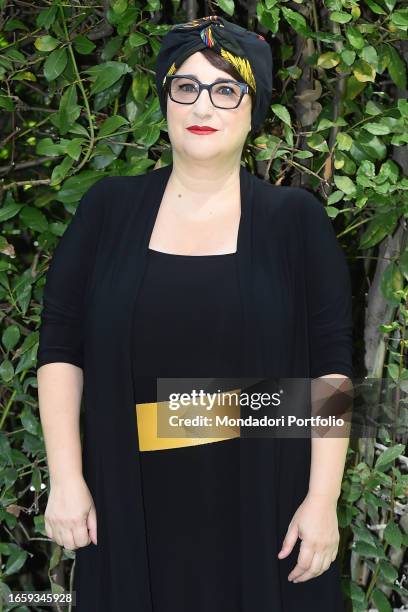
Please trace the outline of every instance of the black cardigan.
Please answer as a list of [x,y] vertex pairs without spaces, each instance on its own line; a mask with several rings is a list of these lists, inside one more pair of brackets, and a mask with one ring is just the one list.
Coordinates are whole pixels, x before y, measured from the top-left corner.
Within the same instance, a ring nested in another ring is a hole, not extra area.
[[[151,605],[131,363],[132,315],[145,264],[148,245],[162,198],[173,164],[141,175],[106,177],[96,182],[85,194],[56,249],[49,269],[44,293],[37,367],[53,362],[67,362],[84,369],[84,422],[83,473],[96,504],[98,523],[98,546],[91,544],[76,551],[75,587],[79,598],[77,612],[122,612],[132,605],[139,612],[152,612]],[[323,206],[313,194],[301,188],[273,186],[240,167],[241,213],[238,237],[238,267],[245,321],[243,337],[244,377],[315,377],[337,372],[352,377],[352,330],[350,277],[344,256]],[[298,544],[284,561],[268,557],[268,540],[280,548],[291,517],[307,493],[310,467],[310,439],[241,439],[241,540],[243,548],[242,585],[242,612],[278,610],[276,597],[286,604],[279,609],[288,612],[302,604],[302,609],[341,610],[337,562],[320,576],[299,584],[288,583],[287,575],[297,562]],[[132,568],[125,563],[130,556],[135,560]],[[316,608],[316,588],[322,608]]]

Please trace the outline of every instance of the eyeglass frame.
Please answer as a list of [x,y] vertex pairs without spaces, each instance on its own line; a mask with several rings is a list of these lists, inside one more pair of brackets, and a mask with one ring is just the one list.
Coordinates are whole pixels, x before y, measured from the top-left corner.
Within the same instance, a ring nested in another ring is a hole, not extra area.
[[[164,85],[167,90],[170,99],[176,103],[190,105],[195,103],[203,90],[207,90],[209,94],[210,100],[214,107],[224,110],[236,109],[240,104],[245,94],[250,95],[250,88],[248,84],[231,79],[222,79],[220,78],[209,84],[202,83],[196,78],[190,75],[178,74],[166,75]],[[212,87],[220,83],[233,83],[239,86],[241,91],[241,95],[235,107],[220,107],[213,103],[212,96]],[[192,102],[181,102],[173,98],[171,94],[171,89],[170,82],[176,78],[187,78],[197,83],[199,87],[199,91],[196,99]]]

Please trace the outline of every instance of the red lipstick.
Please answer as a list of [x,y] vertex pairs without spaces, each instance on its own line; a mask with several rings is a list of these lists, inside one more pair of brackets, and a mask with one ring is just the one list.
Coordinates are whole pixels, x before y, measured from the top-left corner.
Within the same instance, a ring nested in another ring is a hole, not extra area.
[[201,135],[209,134],[213,133],[217,131],[219,131],[214,128],[209,127],[211,126],[203,126],[193,125],[186,128],[192,133],[193,133]]

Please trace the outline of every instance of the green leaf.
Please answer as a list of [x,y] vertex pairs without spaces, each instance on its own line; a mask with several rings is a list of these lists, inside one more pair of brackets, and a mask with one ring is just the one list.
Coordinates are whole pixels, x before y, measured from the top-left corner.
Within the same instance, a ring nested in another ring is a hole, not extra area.
[[91,93],[94,94],[98,93],[108,88],[119,80],[124,74],[132,72],[132,69],[125,63],[114,61],[109,61],[98,65],[96,65],[91,68],[84,71],[86,73],[90,74],[90,80],[93,82],[91,88]]
[[362,49],[365,44],[365,40],[359,29],[355,26],[348,26],[345,31],[347,39],[352,46],[356,49]]
[[124,76],[123,76],[109,87],[96,94],[94,100],[94,110],[98,111],[102,109],[105,109],[119,97],[124,80]]
[[304,16],[297,12],[285,6],[281,6],[281,10],[283,15],[285,19],[292,28],[297,32],[302,35],[307,36],[312,33],[308,26]]
[[73,43],[74,48],[79,54],[84,55],[89,55],[96,47],[95,43],[94,43],[85,36],[80,34],[74,38]]
[[76,161],[80,158],[82,147],[82,145],[84,141],[84,139],[77,138],[70,141],[69,140],[66,144],[65,150],[66,154]]
[[115,0],[112,5],[112,9],[115,13],[120,15],[124,13],[127,10],[128,6],[128,0]]
[[381,15],[386,15],[386,13],[382,7],[378,4],[372,0],[365,0],[365,4],[371,9],[373,13]]
[[35,436],[39,435],[41,430],[39,421],[26,405],[21,412],[20,417],[22,425],[26,431]]
[[217,5],[226,13],[230,16],[234,15],[235,5],[233,0],[217,0]]
[[44,9],[42,8],[37,14],[35,22],[37,27],[40,28],[50,29],[56,19],[58,11],[58,5],[53,5],[48,8]]
[[17,324],[12,324],[7,327],[3,333],[2,338],[2,342],[7,351],[13,349],[17,344],[20,338],[20,330]]
[[384,551],[379,547],[374,546],[366,542],[362,541],[358,541],[351,549],[357,554],[366,557],[382,558],[386,558]]
[[10,112],[14,110],[16,108],[12,99],[6,96],[2,95],[0,95],[0,108],[3,108]]
[[20,218],[24,225],[29,228],[36,231],[42,232],[48,230],[48,223],[47,219],[43,213],[38,209],[34,207],[30,206],[25,206],[20,213]]
[[274,113],[284,122],[288,125],[291,126],[291,118],[289,113],[286,107],[280,104],[272,104],[271,107]]
[[349,151],[353,143],[353,140],[350,135],[343,132],[338,132],[336,136],[336,140],[338,144],[338,148],[341,150]]
[[384,124],[380,122],[376,123],[372,122],[367,122],[369,123],[366,123],[362,126],[365,130],[374,135],[384,135],[389,134],[391,130],[390,130],[389,126]]
[[77,103],[77,96],[76,85],[73,84],[67,87],[63,95],[62,95],[59,107],[59,126],[61,135],[66,134],[68,130],[75,122],[80,115],[81,111],[81,107]]
[[392,612],[393,609],[391,605],[383,592],[379,588],[375,588],[371,595],[372,600],[374,604],[378,610],[378,612]]
[[156,125],[147,125],[134,130],[134,137],[136,142],[148,148],[157,142],[160,136],[160,128]]
[[408,9],[402,9],[395,11],[391,14],[390,19],[393,24],[397,26],[402,28],[406,28],[408,25]]
[[0,364],[0,378],[6,383],[10,382],[13,379],[14,375],[14,370],[13,365],[10,360],[4,358]]
[[119,115],[114,115],[107,118],[99,128],[98,137],[100,138],[105,137],[116,132],[121,127],[128,124],[127,119]]
[[387,542],[391,545],[398,549],[401,548],[403,535],[398,526],[395,522],[389,522],[384,530],[384,537]]
[[34,45],[36,49],[42,52],[48,52],[52,51],[60,45],[59,41],[50,35],[47,35],[36,38]]
[[68,173],[74,163],[74,159],[73,158],[66,156],[61,163],[54,167],[51,175],[50,186],[55,186],[61,183]]
[[341,23],[346,23],[350,21],[354,17],[348,13],[341,11],[334,11],[330,13],[329,14],[329,19],[334,22]]
[[85,192],[98,180],[107,175],[103,172],[100,172],[89,169],[66,179],[61,189],[54,194],[54,199],[68,204],[77,203]]
[[408,250],[405,250],[403,254],[401,256],[399,261],[399,265],[400,269],[404,276],[407,281],[408,281]]
[[41,472],[38,467],[39,466],[34,466],[33,468],[31,480],[31,485],[37,493],[41,491],[41,483],[42,481],[41,476]]
[[67,52],[65,48],[61,48],[54,51],[49,55],[44,64],[44,74],[45,78],[49,81],[53,81],[61,75],[65,68],[67,64]]
[[139,32],[135,32],[131,33],[128,39],[129,43],[132,48],[136,48],[140,46],[142,46],[148,43],[148,38],[144,35]]
[[352,180],[348,176],[342,175],[338,175],[334,174],[333,177],[334,182],[337,188],[344,192],[345,194],[349,195],[353,195],[356,191],[356,187]]
[[370,221],[363,235],[360,237],[359,248],[363,249],[367,249],[379,243],[387,236],[393,233],[398,221],[398,215],[396,211],[389,213],[376,213]]
[[147,95],[149,88],[149,80],[146,74],[140,72],[135,74],[134,73],[131,89],[134,99],[142,105]]
[[306,141],[309,147],[322,152],[329,152],[329,149],[327,143],[325,139],[321,134],[315,133],[308,137]]
[[393,160],[389,159],[381,165],[380,170],[375,180],[377,184],[381,184],[387,181],[393,184],[396,184],[399,178],[399,168],[397,164]]
[[116,55],[117,55],[122,47],[124,36],[114,36],[107,40],[106,39],[106,43],[102,50],[101,56],[101,60],[105,61],[110,60]]
[[13,32],[18,29],[24,30],[28,31],[27,25],[22,22],[21,20],[13,18],[3,24],[3,30],[7,32]]
[[387,560],[381,560],[380,563],[380,574],[388,581],[392,583],[398,578],[398,572],[392,564]]
[[358,602],[362,604],[365,604],[366,599],[365,598],[365,593],[363,589],[358,585],[355,583],[351,581],[350,584],[350,596],[353,602]]
[[262,2],[256,2],[256,8],[257,18],[262,25],[273,33],[276,34],[278,30],[280,22],[280,9],[276,7],[269,10],[266,10]]
[[340,60],[340,59],[337,53],[333,51],[329,51],[320,55],[317,61],[317,65],[323,68],[327,69],[332,68],[339,64]]
[[343,50],[342,50],[340,55],[342,60],[347,66],[351,66],[354,62],[356,57],[356,52],[353,50],[349,49],[345,49]]
[[354,64],[352,68],[353,73],[356,79],[361,82],[374,82],[376,77],[376,73],[375,68],[363,59],[358,59]]
[[9,557],[5,568],[4,573],[7,576],[17,573],[23,566],[29,554],[24,550],[16,546],[12,553]]
[[375,469],[380,469],[382,470],[395,460],[398,456],[404,454],[405,444],[397,444],[384,450],[378,457],[375,464]]
[[388,58],[387,66],[390,77],[399,88],[405,90],[407,87],[407,77],[406,64],[392,45],[388,44],[387,46]]
[[63,147],[59,144],[53,142],[51,138],[47,137],[37,141],[35,150],[37,154],[44,155],[51,157],[55,157],[60,155],[64,153]]
[[384,296],[389,301],[394,304],[399,304],[399,301],[395,295],[395,292],[402,289],[403,285],[403,276],[398,266],[395,262],[391,262],[385,269],[381,278],[381,282],[380,284],[382,292]]

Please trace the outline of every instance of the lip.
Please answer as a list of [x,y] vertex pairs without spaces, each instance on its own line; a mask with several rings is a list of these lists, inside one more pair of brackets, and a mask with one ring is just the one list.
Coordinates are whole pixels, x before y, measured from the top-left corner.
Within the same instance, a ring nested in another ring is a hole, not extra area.
[[186,128],[188,130],[192,133],[203,135],[208,134],[214,133],[214,132],[218,131],[218,130],[209,126],[201,126],[193,125]]

